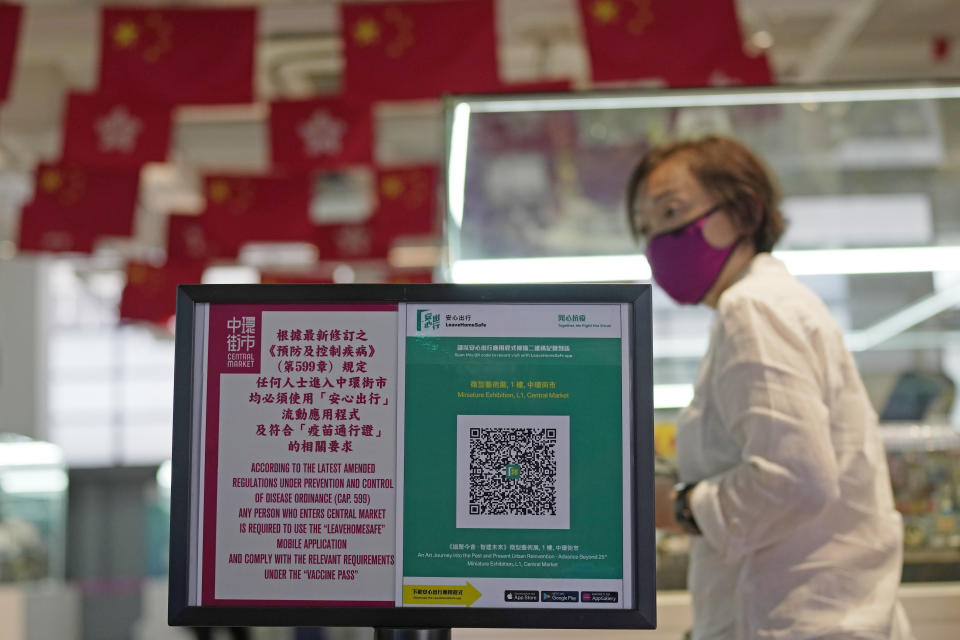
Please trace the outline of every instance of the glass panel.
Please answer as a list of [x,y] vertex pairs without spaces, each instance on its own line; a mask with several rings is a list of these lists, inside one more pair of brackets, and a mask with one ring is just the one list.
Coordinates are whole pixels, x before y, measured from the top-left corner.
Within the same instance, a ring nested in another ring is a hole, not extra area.
[[[725,89],[476,98],[448,102],[448,215],[449,273],[454,282],[649,281],[650,270],[629,235],[624,192],[632,166],[654,144],[711,134],[729,135],[747,144],[766,160],[781,183],[788,230],[775,252],[797,276],[823,299],[844,331],[881,411],[885,391],[874,391],[909,367],[945,368],[960,377],[960,357],[953,337],[960,328],[960,280],[941,277],[946,273],[960,274],[960,216],[955,215],[960,189],[960,85]],[[662,385],[692,384],[698,360],[706,350],[710,311],[675,305],[657,288],[653,289],[655,378]],[[661,399],[690,397],[674,388],[655,395]],[[844,249],[876,249],[853,254]]]
[[[905,514],[905,580],[957,580],[960,534],[957,451],[960,410],[955,391],[960,367],[960,88],[955,84],[810,88],[730,89],[482,98],[448,102],[448,213],[449,273],[455,282],[649,281],[649,266],[629,237],[624,192],[632,165],[654,144],[711,134],[727,135],[748,144],[769,164],[780,183],[788,229],[775,252],[802,281],[821,297],[847,337],[869,394],[883,422],[897,507]],[[706,308],[678,306],[653,287],[655,441],[660,472],[668,473],[674,462],[676,413],[690,400],[698,363],[706,349],[713,313]],[[660,532],[658,539],[658,588],[682,588],[685,582],[688,539]],[[907,421],[925,425],[893,428]]]

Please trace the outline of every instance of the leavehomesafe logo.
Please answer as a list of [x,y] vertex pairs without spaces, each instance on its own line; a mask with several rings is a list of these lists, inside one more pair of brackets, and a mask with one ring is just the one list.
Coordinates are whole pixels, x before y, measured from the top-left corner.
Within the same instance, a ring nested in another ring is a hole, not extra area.
[[472,314],[464,313],[438,313],[429,309],[417,309],[416,332],[433,331],[438,330],[442,327],[447,328],[486,328],[488,323],[475,319]]
[[417,309],[417,331],[432,330],[436,330],[440,328],[440,314],[438,314],[426,309]]

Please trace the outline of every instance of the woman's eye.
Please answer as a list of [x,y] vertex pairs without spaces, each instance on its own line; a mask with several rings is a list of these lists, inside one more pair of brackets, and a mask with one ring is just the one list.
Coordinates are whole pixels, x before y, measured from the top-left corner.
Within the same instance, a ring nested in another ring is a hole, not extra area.
[[676,213],[676,210],[672,207],[668,207],[664,212],[663,216],[667,219],[670,219],[674,217]]

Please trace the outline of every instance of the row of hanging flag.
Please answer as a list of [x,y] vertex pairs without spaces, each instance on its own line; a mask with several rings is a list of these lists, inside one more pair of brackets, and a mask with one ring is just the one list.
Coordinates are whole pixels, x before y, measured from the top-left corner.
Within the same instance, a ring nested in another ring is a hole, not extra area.
[[[376,202],[370,217],[364,221],[317,224],[310,219],[311,201],[316,188],[312,174],[255,175],[207,174],[202,181],[206,205],[200,216],[170,212],[166,217],[166,258],[162,264],[129,263],[120,307],[120,319],[152,322],[164,328],[175,310],[175,288],[180,283],[199,283],[207,265],[235,262],[243,245],[252,242],[293,242],[314,244],[322,261],[384,261],[398,238],[415,236],[435,238],[439,231],[437,202],[438,178],[436,166],[422,166],[374,170]],[[21,252],[92,253],[98,238],[132,236],[139,188],[139,170],[93,169],[64,163],[40,165],[36,170],[35,198],[21,210],[18,241]],[[298,275],[276,273],[263,275],[264,283],[333,282],[331,271],[316,270]],[[431,282],[430,270],[387,271],[386,279],[398,282]]]
[[[370,217],[361,223],[315,223],[311,218],[312,201],[317,190],[315,175],[305,173],[258,175],[230,174],[207,174],[204,178],[205,207],[201,215],[172,213],[168,214],[167,259],[181,261],[199,261],[236,258],[242,246],[250,242],[307,242],[317,245],[321,259],[342,261],[384,259],[395,240],[401,236],[426,236],[438,233],[437,206],[437,169],[433,165],[375,170],[376,202]],[[90,253],[101,236],[128,237],[133,234],[139,187],[139,170],[93,169],[74,164],[40,164],[36,172],[34,199],[22,210],[19,238],[21,250]]]
[[[429,0],[398,2],[345,2],[338,6],[343,62],[340,94],[270,102],[267,123],[272,171],[264,175],[207,174],[203,182],[205,208],[200,216],[169,213],[165,265],[129,264],[120,316],[162,323],[172,312],[176,282],[197,282],[209,261],[234,259],[245,242],[310,241],[323,260],[383,259],[397,237],[438,233],[437,167],[429,166],[381,168],[374,165],[374,105],[379,101],[435,99],[444,94],[569,90],[569,80],[555,79],[524,85],[504,83],[499,72],[496,0]],[[230,8],[105,7],[100,10],[98,86],[93,93],[71,92],[66,99],[60,160],[36,167],[34,198],[21,211],[18,240],[20,250],[89,253],[100,236],[132,236],[139,189],[139,169],[144,163],[168,160],[175,106],[253,103],[259,10]],[[766,57],[746,55],[733,0],[576,0],[594,85],[655,79],[666,86],[769,83],[771,79]],[[375,173],[376,207],[364,223],[318,224],[309,215],[317,171],[367,165]],[[0,102],[9,91],[23,11],[16,5],[0,4]]]
[[[342,2],[338,7],[344,69],[341,96],[374,100],[431,99],[445,93],[486,93],[512,88],[499,74],[496,0],[429,0],[396,2]],[[258,9],[226,8],[105,7],[100,10],[99,90],[108,95],[176,104],[210,104],[243,103],[254,101],[254,72],[258,31]],[[734,0],[576,0],[593,83],[657,79],[669,86],[701,86],[720,83],[761,84],[771,81],[766,56],[745,54]],[[20,6],[0,4],[0,101],[5,97],[21,19]]]

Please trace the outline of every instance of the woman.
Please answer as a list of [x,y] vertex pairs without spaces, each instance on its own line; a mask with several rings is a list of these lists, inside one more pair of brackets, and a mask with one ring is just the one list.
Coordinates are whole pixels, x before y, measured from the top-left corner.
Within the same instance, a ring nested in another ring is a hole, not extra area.
[[911,636],[896,596],[900,578],[902,525],[894,506],[877,420],[841,332],[820,300],[794,278],[769,252],[784,230],[776,188],[761,162],[743,145],[726,138],[714,137],[653,148],[635,168],[628,185],[628,219],[636,238],[643,243],[656,282],[679,303],[708,305],[716,311],[707,353],[698,371],[694,399],[677,420],[677,461],[680,484],[674,488],[657,483],[657,527],[691,532],[689,587],[693,597],[694,640],[721,638],[902,638]]

